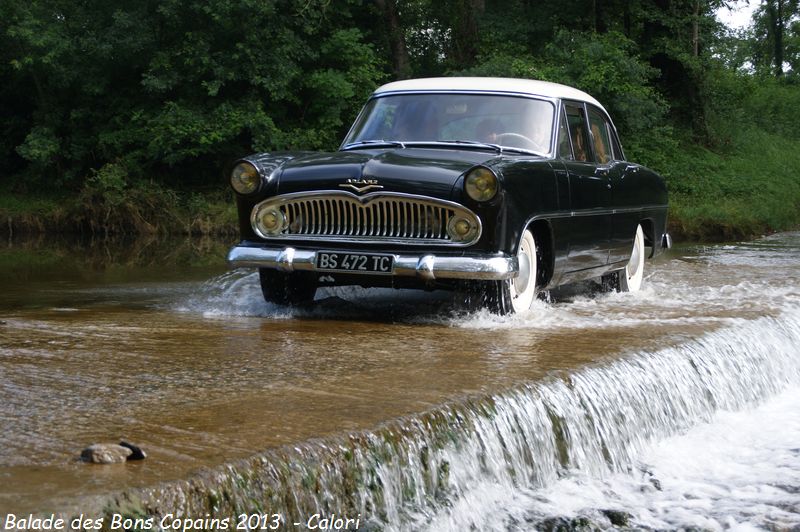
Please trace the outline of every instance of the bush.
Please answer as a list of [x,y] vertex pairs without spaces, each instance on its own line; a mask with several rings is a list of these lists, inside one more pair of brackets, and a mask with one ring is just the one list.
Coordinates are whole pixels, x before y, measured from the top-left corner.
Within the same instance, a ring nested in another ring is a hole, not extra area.
[[76,203],[72,219],[75,224],[91,233],[114,234],[139,234],[177,232],[188,232],[187,223],[178,214],[178,199],[175,192],[164,188],[153,182],[131,179],[126,168],[120,163],[108,163],[87,179]]

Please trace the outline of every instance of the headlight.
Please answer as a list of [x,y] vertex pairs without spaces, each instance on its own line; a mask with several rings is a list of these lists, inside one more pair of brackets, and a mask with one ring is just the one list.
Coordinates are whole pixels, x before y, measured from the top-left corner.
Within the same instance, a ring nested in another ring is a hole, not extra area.
[[474,221],[462,216],[456,215],[449,220],[447,228],[448,234],[454,242],[462,242],[471,241],[476,235],[479,229],[478,225]]
[[286,217],[278,208],[270,207],[258,211],[255,220],[255,230],[265,236],[270,236],[277,235],[285,229],[286,225]]
[[231,176],[231,184],[234,190],[240,194],[249,194],[254,192],[259,188],[260,182],[260,177],[256,168],[251,163],[243,162],[237,165],[233,170]]
[[493,172],[487,168],[483,167],[478,167],[469,172],[465,180],[465,190],[468,196],[474,200],[481,202],[491,200],[497,194],[498,188],[498,183],[497,178]]

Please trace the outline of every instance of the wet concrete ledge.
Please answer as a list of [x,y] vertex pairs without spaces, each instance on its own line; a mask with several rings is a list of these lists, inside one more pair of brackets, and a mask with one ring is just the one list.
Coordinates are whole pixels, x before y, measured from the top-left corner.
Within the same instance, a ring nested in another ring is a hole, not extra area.
[[[282,530],[303,530],[309,519],[335,516],[360,520],[358,530],[381,530],[388,527],[411,528],[438,511],[447,511],[462,493],[485,480],[509,490],[545,487],[575,467],[592,476],[630,471],[644,446],[707,420],[718,410],[739,410],[800,383],[800,364],[795,348],[800,339],[800,313],[792,311],[777,317],[768,317],[709,333],[697,340],[651,352],[641,352],[567,372],[556,373],[534,383],[519,385],[498,394],[464,398],[416,415],[396,419],[369,430],[285,446],[219,467],[200,471],[187,479],[119,493],[95,500],[79,511],[103,518],[104,529],[109,530],[113,519],[151,519],[154,526],[166,517],[168,526],[178,520],[226,519],[233,530],[237,519],[259,516],[267,520],[279,516]],[[629,517],[602,509],[570,523],[530,515],[542,527],[562,530],[604,528]],[[650,489],[658,489],[658,482],[646,482]],[[740,349],[744,341],[750,349]]]
[[[167,525],[175,519],[227,518],[233,530],[237,521],[259,515],[269,523],[277,514],[286,529],[300,530],[293,523],[305,523],[319,515],[317,521],[334,515],[342,519],[358,519],[358,530],[381,529],[391,518],[397,504],[413,499],[414,494],[421,492],[434,499],[446,496],[449,462],[433,458],[433,454],[476,430],[475,415],[492,415],[494,400],[487,396],[422,414],[389,422],[372,431],[363,431],[325,439],[316,439],[274,449],[218,467],[199,470],[188,479],[165,482],[152,487],[134,489],[84,501],[79,512],[94,519],[102,518],[105,531],[113,521],[150,519],[155,526],[166,518]],[[413,468],[418,478],[408,478],[404,493],[387,493],[379,469],[387,464],[402,469]],[[60,514],[65,518],[74,519],[74,512]]]

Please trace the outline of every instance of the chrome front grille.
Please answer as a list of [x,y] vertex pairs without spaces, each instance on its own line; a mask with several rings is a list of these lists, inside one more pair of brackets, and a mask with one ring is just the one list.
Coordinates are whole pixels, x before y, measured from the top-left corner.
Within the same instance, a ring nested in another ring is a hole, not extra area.
[[[270,239],[289,239],[358,242],[390,242],[404,244],[425,244],[463,246],[472,245],[480,237],[481,227],[480,220],[472,211],[456,203],[427,197],[406,194],[377,192],[360,197],[344,191],[326,191],[322,192],[288,194],[271,198],[255,206],[251,218],[252,225],[260,236]],[[466,239],[454,240],[447,226],[454,220],[468,220],[475,229]],[[268,232],[259,222],[263,214],[279,211],[279,228]]]

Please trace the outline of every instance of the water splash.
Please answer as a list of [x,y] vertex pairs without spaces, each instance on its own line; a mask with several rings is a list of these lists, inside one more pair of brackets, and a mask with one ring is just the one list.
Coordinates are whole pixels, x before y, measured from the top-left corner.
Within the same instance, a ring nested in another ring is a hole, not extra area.
[[250,269],[234,269],[213,278],[201,284],[194,293],[173,305],[175,310],[185,312],[200,313],[205,317],[211,318],[218,317],[267,317],[279,319],[292,317],[294,314],[291,308],[266,303],[261,294],[257,271]]
[[735,325],[740,318],[752,319],[765,315],[776,315],[783,307],[800,302],[800,271],[796,259],[800,246],[795,244],[796,235],[784,234],[781,241],[768,239],[747,245],[708,248],[698,257],[695,249],[649,266],[642,292],[601,294],[596,284],[589,282],[551,292],[549,298],[535,301],[530,311],[511,316],[498,316],[465,304],[463,294],[456,293],[350,287],[319,288],[313,307],[293,308],[265,303],[261,295],[257,273],[251,269],[238,269],[213,278],[197,288],[193,294],[173,306],[176,310],[201,314],[206,317],[261,317],[280,319],[295,317],[364,319],[381,319],[415,324],[438,325],[469,329],[525,329],[548,330],[579,328],[635,327],[650,323]]

